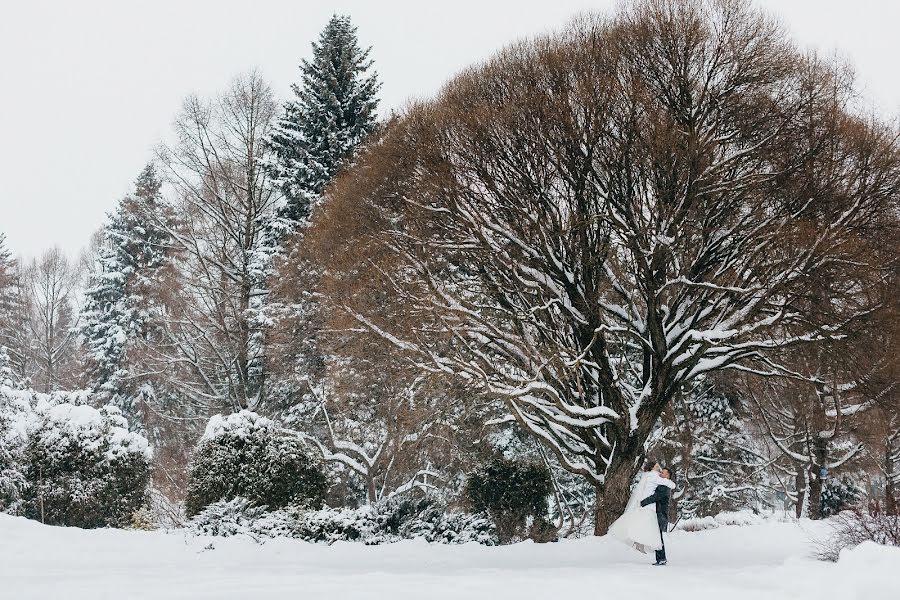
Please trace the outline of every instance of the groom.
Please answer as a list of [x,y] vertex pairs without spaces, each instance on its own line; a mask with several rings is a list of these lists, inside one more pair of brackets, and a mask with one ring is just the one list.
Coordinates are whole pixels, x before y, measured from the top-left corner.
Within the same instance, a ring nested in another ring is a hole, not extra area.
[[[656,560],[655,565],[660,566],[666,565],[667,562],[664,541],[663,532],[667,530],[668,524],[669,502],[671,490],[665,485],[660,485],[656,487],[654,494],[641,501],[641,506],[647,506],[652,503],[655,503],[656,514],[662,542],[662,548],[656,551]],[[660,476],[666,479],[670,479],[670,473],[668,469],[662,469]]]

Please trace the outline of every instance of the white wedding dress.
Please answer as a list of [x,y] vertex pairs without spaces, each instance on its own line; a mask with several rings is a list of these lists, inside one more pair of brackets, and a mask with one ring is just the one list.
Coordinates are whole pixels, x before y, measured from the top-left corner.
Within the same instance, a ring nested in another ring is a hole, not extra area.
[[634,489],[624,512],[610,527],[609,532],[615,538],[643,552],[661,549],[662,543],[654,503],[641,507],[640,502],[644,499],[653,495],[658,485],[666,485],[674,487],[671,481],[663,478],[654,471],[644,473]]

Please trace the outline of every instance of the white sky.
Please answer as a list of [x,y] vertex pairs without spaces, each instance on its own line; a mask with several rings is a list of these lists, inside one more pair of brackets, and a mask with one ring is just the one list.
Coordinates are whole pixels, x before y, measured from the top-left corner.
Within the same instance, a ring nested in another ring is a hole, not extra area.
[[[282,99],[299,73],[297,66],[332,13],[351,14],[363,44],[373,45],[373,57],[382,80],[382,110],[401,106],[407,98],[432,95],[449,76],[513,40],[560,27],[581,10],[610,8],[613,0],[457,0],[451,3],[404,0],[311,1],[285,0],[24,1],[0,0],[0,228],[14,253],[32,256],[55,244],[74,256],[87,242],[151,156],[152,147],[166,135],[183,98],[192,91],[208,95],[224,87],[233,75],[258,66]],[[900,2],[891,0],[757,0],[781,17],[803,45],[838,52],[855,63],[863,92],[886,117],[900,114],[900,81],[897,64],[900,59]]]

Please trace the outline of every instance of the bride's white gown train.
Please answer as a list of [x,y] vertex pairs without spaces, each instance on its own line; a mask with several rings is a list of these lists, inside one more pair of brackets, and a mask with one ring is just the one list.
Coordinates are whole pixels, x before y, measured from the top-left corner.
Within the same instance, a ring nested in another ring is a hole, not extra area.
[[640,501],[654,494],[656,486],[668,481],[652,471],[643,474],[632,494],[625,511],[610,527],[609,532],[612,536],[629,545],[643,551],[662,549],[662,543],[654,503],[644,507],[640,507]]

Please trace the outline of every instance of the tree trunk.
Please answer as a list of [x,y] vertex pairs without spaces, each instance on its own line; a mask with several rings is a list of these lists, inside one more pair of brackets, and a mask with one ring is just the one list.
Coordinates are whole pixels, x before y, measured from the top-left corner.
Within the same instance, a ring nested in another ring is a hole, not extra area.
[[894,516],[898,515],[897,506],[897,502],[895,484],[892,475],[894,471],[894,462],[892,456],[892,451],[891,444],[887,442],[885,450],[885,501],[884,505],[885,515]]
[[827,462],[827,441],[817,435],[814,440],[814,463],[810,466],[809,489],[809,518],[813,520],[818,520],[822,518],[822,494],[824,482],[822,472]]
[[595,486],[596,496],[594,518],[595,525],[594,530],[594,535],[605,535],[611,525],[624,511],[630,496],[630,485],[633,473],[627,464],[620,464],[616,470],[611,469],[607,472],[607,476],[604,484]]
[[366,477],[367,489],[367,496],[369,504],[373,504],[377,499],[377,492],[374,477],[370,475]]
[[803,515],[803,508],[805,504],[807,491],[806,482],[806,470],[802,465],[798,465],[796,470],[795,481],[795,487],[797,494],[795,514],[796,518],[801,518]]

